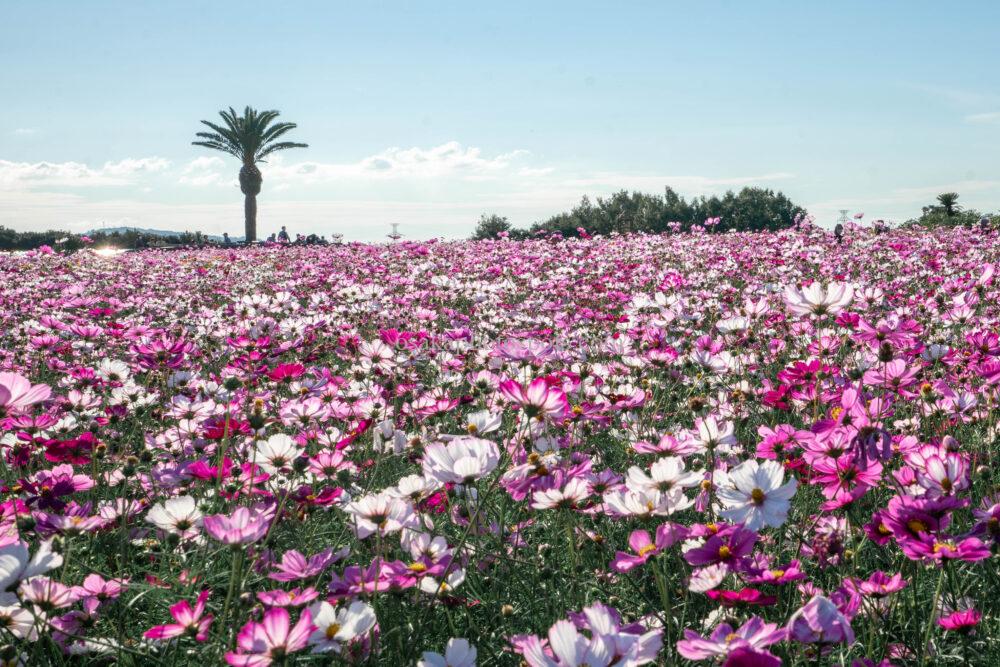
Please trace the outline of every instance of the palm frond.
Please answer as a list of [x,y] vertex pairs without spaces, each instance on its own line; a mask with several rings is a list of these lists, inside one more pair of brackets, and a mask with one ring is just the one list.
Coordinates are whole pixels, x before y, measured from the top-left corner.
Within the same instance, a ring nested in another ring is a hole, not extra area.
[[280,114],[277,110],[258,111],[248,106],[240,114],[232,107],[218,112],[223,122],[219,124],[204,120],[200,122],[211,129],[214,133],[200,132],[195,135],[204,141],[192,141],[193,144],[232,154],[245,163],[252,163],[276,151],[294,148],[307,147],[307,144],[294,142],[274,142],[279,138],[298,126],[294,123],[274,123]]
[[292,142],[281,142],[273,144],[266,147],[255,156],[255,160],[260,160],[270,154],[277,151],[293,148],[307,148],[309,144]]

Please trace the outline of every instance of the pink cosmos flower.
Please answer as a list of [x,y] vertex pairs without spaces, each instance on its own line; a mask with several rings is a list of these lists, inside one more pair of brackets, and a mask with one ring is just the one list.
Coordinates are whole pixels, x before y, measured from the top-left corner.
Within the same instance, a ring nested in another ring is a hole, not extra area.
[[513,380],[508,380],[500,383],[499,388],[500,393],[511,402],[521,405],[527,417],[539,420],[562,421],[570,409],[568,400],[564,392],[556,386],[552,386],[546,378],[542,377],[534,380],[526,387]]
[[301,650],[306,647],[308,639],[314,628],[310,611],[305,609],[294,627],[290,627],[290,617],[288,611],[281,607],[273,607],[265,612],[261,622],[248,622],[240,631],[237,637],[237,652],[227,652],[225,658],[228,664],[236,666],[257,667],[265,667],[275,661],[284,662],[288,655]]
[[202,642],[207,640],[209,629],[213,621],[213,616],[204,614],[206,602],[210,595],[210,591],[204,590],[198,595],[193,609],[187,600],[183,600],[171,606],[169,611],[176,623],[156,626],[146,631],[143,636],[148,639],[159,640],[166,640],[185,635],[193,637],[197,641]]
[[18,592],[22,600],[33,604],[40,609],[46,612],[70,606],[80,599],[80,595],[76,587],[70,587],[48,577],[38,576],[21,582]]
[[311,602],[318,597],[318,592],[311,586],[304,589],[297,588],[287,591],[279,589],[268,591],[257,592],[257,599],[267,607],[293,607],[302,606]]
[[948,631],[953,631],[961,633],[969,633],[978,625],[982,617],[982,613],[975,609],[966,609],[953,612],[946,616],[939,618],[937,622],[941,627]]
[[684,639],[678,642],[677,647],[678,653],[689,660],[697,661],[724,658],[741,649],[747,649],[771,655],[763,650],[773,644],[783,641],[786,636],[786,630],[778,628],[777,624],[767,623],[756,615],[735,630],[727,622],[717,626],[708,639],[691,630],[685,628]]
[[789,638],[801,643],[816,644],[834,644],[845,643],[849,645],[854,643],[854,635],[850,622],[831,600],[821,595],[817,594],[805,605],[795,612],[788,623],[787,628]]
[[614,560],[610,564],[611,569],[623,573],[645,563],[650,559],[678,541],[684,539],[688,533],[687,529],[677,524],[667,522],[657,527],[655,542],[651,540],[648,532],[644,530],[637,530],[632,532],[629,538],[629,545],[635,555],[628,554],[617,550]]
[[253,543],[263,538],[266,534],[273,516],[273,512],[258,506],[252,509],[240,506],[230,515],[219,514],[203,517],[203,528],[212,538],[224,544],[235,546]]
[[890,576],[881,571],[877,571],[870,576],[868,580],[862,581],[857,585],[858,590],[863,594],[867,596],[878,597],[885,597],[906,587],[908,583],[899,572]]
[[128,579],[105,579],[97,574],[91,574],[85,578],[82,585],[78,587],[78,591],[81,597],[92,597],[102,601],[112,600],[120,596],[122,592],[126,590],[128,586]]
[[289,550],[283,554],[281,562],[274,565],[275,571],[267,576],[273,580],[287,582],[312,577],[324,572],[328,566],[346,556],[346,549],[334,553],[333,548],[328,548],[323,551],[308,558],[304,557],[302,553],[296,550]]
[[48,385],[42,384],[32,385],[28,379],[16,373],[3,371],[0,375],[0,418],[6,414],[14,414],[23,412],[33,405],[47,400],[51,394],[51,389]]

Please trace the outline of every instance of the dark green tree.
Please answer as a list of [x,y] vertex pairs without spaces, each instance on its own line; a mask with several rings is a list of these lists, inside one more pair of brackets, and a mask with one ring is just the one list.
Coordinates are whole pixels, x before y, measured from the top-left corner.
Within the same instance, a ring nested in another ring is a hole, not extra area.
[[689,202],[667,186],[662,196],[622,190],[605,198],[599,197],[594,204],[586,197],[569,212],[559,214],[533,226],[531,231],[558,232],[565,236],[576,236],[578,227],[597,234],[642,232],[660,233],[677,229],[687,231],[694,225],[700,225],[710,218],[722,218],[715,230],[761,231],[787,228],[793,225],[797,215],[804,214],[805,210],[796,205],[783,194],[768,189],[747,187],[738,193],[728,192],[722,196],[702,197]]
[[511,232],[512,226],[506,217],[495,214],[486,215],[482,214],[475,230],[472,236],[472,240],[477,240],[496,239],[501,232]]
[[937,196],[937,200],[945,215],[951,217],[962,208],[957,205],[957,201],[959,197],[958,193],[951,192],[943,193]]
[[245,198],[245,241],[250,243],[256,240],[256,220],[257,208],[256,197],[260,193],[263,179],[257,163],[265,162],[264,158],[274,152],[294,148],[305,148],[308,144],[277,140],[298,125],[294,123],[284,122],[274,123],[280,112],[273,110],[260,112],[247,106],[241,116],[232,108],[218,112],[223,120],[221,125],[204,120],[200,121],[213,132],[200,132],[195,135],[202,139],[191,143],[227,153],[239,159],[242,164],[239,174],[239,183]]

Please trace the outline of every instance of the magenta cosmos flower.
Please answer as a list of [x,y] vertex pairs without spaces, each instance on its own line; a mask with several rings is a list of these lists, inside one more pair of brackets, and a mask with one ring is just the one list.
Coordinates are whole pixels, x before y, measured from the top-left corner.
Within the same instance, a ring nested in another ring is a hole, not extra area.
[[741,526],[729,526],[710,536],[702,545],[688,550],[683,554],[689,564],[699,566],[723,563],[727,565],[735,565],[751,553],[758,538],[756,533]]
[[206,602],[210,595],[210,591],[206,590],[199,593],[193,609],[187,600],[183,600],[173,605],[168,609],[175,623],[155,626],[144,633],[144,638],[156,640],[166,640],[185,635],[193,637],[197,641],[201,642],[207,639],[209,629],[213,621],[213,616],[204,614]]
[[982,613],[975,609],[966,609],[957,611],[938,619],[938,624],[947,631],[954,631],[962,633],[969,632],[978,625],[982,617]]
[[655,542],[650,537],[649,533],[644,530],[637,530],[632,532],[629,538],[629,545],[635,555],[618,551],[610,565],[611,569],[623,573],[645,563],[650,559],[678,541],[685,538],[688,530],[678,524],[667,522],[657,528]]

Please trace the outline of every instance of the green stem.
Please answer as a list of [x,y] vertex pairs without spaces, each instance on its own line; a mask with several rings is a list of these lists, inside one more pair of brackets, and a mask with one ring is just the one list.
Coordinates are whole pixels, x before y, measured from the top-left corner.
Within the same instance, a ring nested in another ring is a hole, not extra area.
[[945,568],[942,566],[939,576],[929,615],[928,616],[926,627],[920,649],[920,666],[926,665],[927,655],[927,649],[934,624],[934,620],[945,575]]
[[239,579],[241,573],[244,553],[241,549],[235,552],[227,593],[225,600],[221,617],[221,626],[225,627],[228,620],[228,615],[230,607],[236,587],[236,583]]

